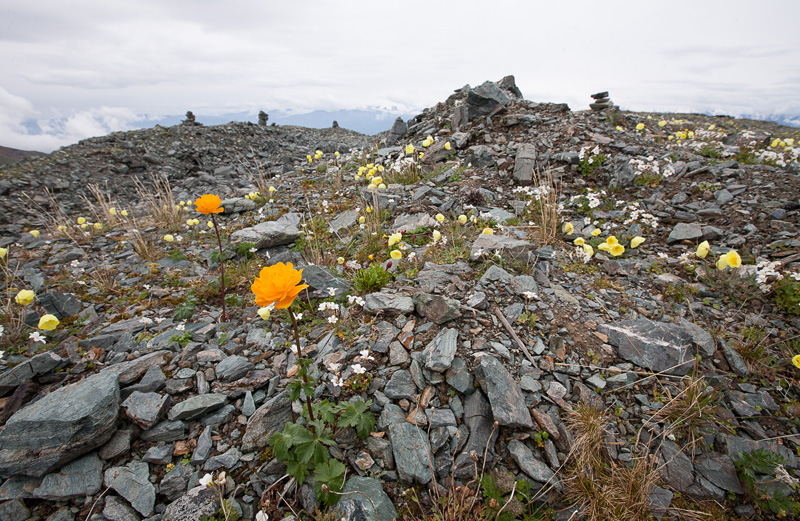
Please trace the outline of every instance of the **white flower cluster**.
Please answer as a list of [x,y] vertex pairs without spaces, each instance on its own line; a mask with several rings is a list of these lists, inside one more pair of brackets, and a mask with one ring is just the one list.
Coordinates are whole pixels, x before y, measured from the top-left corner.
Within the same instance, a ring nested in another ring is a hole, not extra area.
[[623,221],[623,225],[629,225],[635,222],[638,222],[646,226],[649,226],[654,229],[658,227],[659,222],[657,217],[647,212],[640,208],[640,202],[631,202],[623,208],[623,212],[628,215],[627,219]]
[[351,305],[355,303],[356,304],[362,307],[363,307],[365,303],[363,298],[359,296],[348,295],[347,300],[348,298],[348,303]]
[[600,192],[595,192],[592,188],[587,188],[586,194],[575,195],[569,198],[569,203],[577,202],[578,206],[582,204],[584,199],[588,203],[588,207],[591,209],[598,207],[601,203],[601,196],[605,196],[606,194],[605,190],[601,190]]
[[592,257],[592,254],[587,251],[582,247],[577,247],[575,251],[577,255],[583,262],[585,264],[589,263]]
[[334,302],[323,302],[319,304],[318,309],[320,311],[330,310],[334,311],[338,311],[338,306],[339,305]]
[[771,291],[772,285],[775,281],[783,279],[783,275],[779,273],[778,269],[781,265],[781,261],[761,261],[756,266],[756,281],[762,293],[767,293]]
[[652,156],[648,156],[647,158],[643,159],[632,158],[629,162],[629,164],[634,171],[635,175],[639,176],[646,174],[656,176],[660,175],[665,178],[669,177],[675,174],[675,170],[667,160],[662,168],[659,164],[659,161]]
[[[513,193],[520,193],[531,198],[528,202],[529,205],[532,200],[540,201],[548,195],[552,191],[551,187],[544,185],[537,186],[539,187],[523,186],[517,187],[512,190]],[[483,217],[483,212],[481,212],[481,217]]]
[[[579,152],[578,157],[579,155],[579,160],[583,161],[586,157],[587,150],[591,155],[588,157],[587,162],[589,164],[593,164],[594,160],[593,156],[596,156],[600,154],[599,146],[595,146],[593,149],[589,150],[589,147],[582,147]],[[607,155],[606,158],[610,158],[610,155]]]

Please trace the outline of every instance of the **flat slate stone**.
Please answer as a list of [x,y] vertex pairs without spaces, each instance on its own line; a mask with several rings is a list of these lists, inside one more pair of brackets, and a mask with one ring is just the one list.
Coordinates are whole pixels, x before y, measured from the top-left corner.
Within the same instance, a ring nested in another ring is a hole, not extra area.
[[19,474],[40,477],[102,445],[111,438],[116,429],[116,422],[119,412],[119,387],[117,374],[98,373],[79,382],[57,389],[41,399],[21,409],[10,417],[0,435],[0,477]]
[[540,483],[546,483],[554,477],[554,473],[547,464],[536,459],[531,449],[522,442],[513,438],[508,444],[508,450],[514,460],[523,472],[536,481]]
[[697,223],[677,223],[667,238],[668,243],[680,242],[686,240],[697,240],[703,238],[703,233],[701,225]]
[[212,393],[193,396],[177,404],[171,408],[168,414],[168,418],[172,421],[179,420],[192,420],[203,416],[208,413],[216,410],[220,408],[226,403],[227,399],[225,395]]
[[300,234],[298,227],[301,221],[301,215],[296,213],[288,213],[273,221],[269,221],[260,223],[252,227],[245,228],[234,232],[231,236],[232,242],[250,242],[254,243],[257,249],[262,249],[289,244],[293,242],[299,238]]
[[460,303],[456,300],[448,297],[423,293],[417,293],[412,297],[417,314],[439,325],[458,318],[462,315],[460,309]]
[[449,369],[455,357],[457,347],[458,335],[458,330],[447,328],[438,333],[430,343],[425,348],[422,353],[422,358],[424,361],[425,368],[437,372],[442,372]]
[[85,497],[93,495],[100,491],[103,479],[102,462],[94,452],[71,462],[64,466],[57,472],[45,475],[41,483],[33,492],[33,496],[38,498],[58,501],[78,497]]
[[285,424],[293,420],[293,417],[290,400],[283,394],[279,394],[268,401],[258,408],[248,421],[247,426],[242,442],[242,450],[248,451],[258,448],[263,448],[267,446],[269,438],[275,431],[282,430]]
[[388,495],[386,494],[380,481],[374,478],[355,476],[348,479],[343,490],[344,493],[359,492],[362,494],[350,494],[342,497],[337,504],[337,509],[342,507],[351,502],[359,503],[364,513],[364,518],[366,521],[391,520],[398,518],[398,513]]
[[485,355],[480,358],[480,363],[476,368],[476,376],[488,398],[492,408],[492,414],[499,424],[510,427],[532,427],[533,423],[530,413],[527,408],[524,397],[520,388],[502,364],[495,358],[489,355]]
[[393,454],[395,462],[401,482],[408,484],[416,483],[426,484],[432,479],[430,464],[433,460],[426,431],[409,423],[402,422],[390,424],[388,428],[389,438],[392,444]]
[[106,470],[104,476],[104,485],[113,489],[130,503],[141,515],[148,516],[152,514],[155,503],[156,492],[154,487],[149,480],[150,473],[148,464],[144,462],[133,462],[123,467],[114,467]]
[[255,366],[245,357],[237,355],[233,355],[224,359],[216,366],[215,370],[217,378],[224,382],[232,382],[244,377],[253,370]]
[[155,425],[165,413],[170,404],[171,398],[167,395],[151,392],[146,393],[135,391],[122,404],[122,408],[126,416],[144,430],[149,429]]
[[598,331],[608,336],[608,343],[616,348],[620,357],[639,366],[653,371],[676,375],[686,375],[694,366],[695,340],[697,336],[695,331],[688,331],[678,324],[657,322],[642,318],[638,319],[621,321],[611,324],[600,324]]
[[531,243],[521,240],[505,236],[496,235],[480,234],[473,244],[470,251],[470,260],[475,261],[481,258],[483,254],[493,255],[495,251],[499,251],[504,258],[516,259],[524,256],[532,247]]
[[727,455],[712,451],[709,451],[695,458],[694,464],[695,470],[713,484],[723,490],[737,494],[743,494],[743,490],[737,474],[733,460]]
[[397,400],[410,397],[417,392],[417,388],[413,381],[411,374],[408,370],[401,369],[394,372],[385,387],[383,391],[386,396],[393,400]]
[[368,294],[364,298],[365,302],[364,311],[370,314],[376,314],[381,313],[387,315],[409,314],[414,311],[414,304],[412,298],[405,295],[393,294],[380,292]]

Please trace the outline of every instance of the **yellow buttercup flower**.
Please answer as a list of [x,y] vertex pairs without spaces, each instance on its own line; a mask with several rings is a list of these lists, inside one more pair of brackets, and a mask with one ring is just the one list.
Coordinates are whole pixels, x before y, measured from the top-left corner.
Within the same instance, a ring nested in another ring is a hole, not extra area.
[[616,237],[612,235],[613,236],[609,236],[606,240],[606,242],[609,246],[613,246],[619,243]]
[[343,257],[339,257],[337,258],[337,262],[339,265],[343,265],[345,262],[345,258]]
[[0,260],[5,259],[8,253],[8,248],[0,248]]
[[708,128],[709,131],[711,131],[715,129],[717,127],[713,124],[711,124]]
[[270,186],[268,190],[270,193],[274,193],[276,190],[277,189],[273,186]]
[[574,226],[569,222],[564,223],[562,230],[567,234],[571,236],[574,232]]
[[390,257],[395,260],[398,260],[402,258],[402,253],[398,250],[394,250],[390,253]]
[[700,258],[705,258],[708,254],[710,251],[709,241],[704,241],[698,245],[696,252],[696,256]]
[[630,247],[632,248],[636,248],[644,242],[645,242],[645,238],[644,238],[640,236],[637,236],[632,239],[631,238]]
[[336,158],[340,157],[340,154],[337,150],[334,154],[334,155]]
[[577,237],[579,238],[574,239],[573,243],[578,246],[584,246],[585,244],[585,240],[581,237]]
[[65,225],[59,225],[57,228],[58,231],[63,233],[67,231],[67,229]]
[[115,207],[111,207],[109,210],[109,214],[113,216],[115,216],[117,215],[117,211]]
[[214,228],[214,224],[213,221],[209,221],[211,220],[207,221],[207,227],[210,228]]
[[660,120],[658,123],[658,126],[663,128],[668,123],[664,120]]
[[94,223],[93,227],[98,230],[102,229],[102,223],[97,222],[99,223]]
[[643,130],[645,127],[644,123],[640,123],[635,126],[636,130],[639,131]]
[[441,238],[441,234],[438,230],[434,230],[432,234],[433,240],[434,243],[438,242]]
[[624,130],[622,126],[617,125],[616,127],[615,127],[617,131],[622,131]]
[[80,217],[78,218],[77,219],[77,224],[82,225],[86,223],[86,219],[84,217]]
[[608,252],[611,248],[611,245],[607,244],[609,243],[603,242],[605,243],[601,243],[598,245],[598,249],[604,251]]
[[363,224],[365,221],[365,217],[363,216],[359,216],[358,221],[359,223]]
[[716,266],[718,270],[723,270],[728,266],[728,262],[727,255],[723,255],[718,258],[716,262]]
[[88,229],[89,225],[88,223],[83,223],[85,224],[80,225],[80,227],[83,231],[84,230]]
[[419,155],[419,159],[423,159],[425,154],[424,153],[420,153]]
[[598,228],[596,228],[592,230],[591,235],[595,236],[595,237],[600,235],[602,233],[600,229]]
[[44,314],[40,319],[38,324],[38,328],[44,330],[54,330],[59,324],[58,318],[51,314]]
[[121,212],[121,216],[126,217],[129,215],[127,211],[128,210],[122,210]]
[[170,234],[167,234],[163,236],[163,240],[167,242],[174,242],[174,236]]
[[494,234],[494,231],[490,228],[486,227],[482,232],[482,234],[490,235]]
[[609,251],[610,254],[614,256],[619,256],[623,254],[625,250],[625,247],[618,243],[611,246],[611,247]]
[[38,230],[33,230],[29,232],[33,237],[38,238],[40,234],[40,231]]
[[435,217],[438,222],[441,223],[445,220],[445,218],[442,213],[438,213]]
[[463,214],[458,216],[458,222],[462,225],[466,224],[467,220],[467,219],[466,215]]
[[796,355],[791,359],[792,363],[795,367],[800,368],[800,354],[798,355]]
[[739,254],[735,250],[731,250],[725,255],[726,259],[727,265],[733,268],[739,268],[742,262]]
[[390,235],[387,242],[388,242],[388,246],[390,247],[399,242],[402,238],[402,234],[398,232],[391,235]]
[[35,297],[35,293],[31,290],[21,290],[15,297],[15,303],[26,306],[32,303]]

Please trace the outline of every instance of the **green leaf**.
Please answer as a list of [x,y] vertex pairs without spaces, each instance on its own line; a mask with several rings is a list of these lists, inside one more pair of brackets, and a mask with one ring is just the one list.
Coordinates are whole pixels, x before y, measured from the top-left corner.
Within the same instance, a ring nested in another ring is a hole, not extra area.
[[297,380],[293,380],[286,385],[286,389],[287,395],[291,401],[296,401],[300,399],[301,393],[301,382]]
[[315,492],[319,501],[323,503],[327,506],[331,506],[337,502],[340,496],[322,491],[322,484],[326,485],[332,491],[340,493],[344,486],[344,473],[347,467],[341,462],[334,459],[329,460],[315,467],[314,479],[315,483]]
[[287,473],[296,479],[298,483],[298,485],[302,485],[305,481],[305,479],[310,473],[308,465],[305,463],[297,461],[286,462],[287,468]]
[[328,424],[335,424],[335,416],[337,409],[334,405],[325,398],[321,401],[313,404],[312,407],[315,416]]
[[359,438],[364,439],[374,430],[376,422],[374,415],[369,409],[372,403],[372,400],[364,401],[348,402],[344,405],[337,424],[340,428],[345,427],[355,427]]

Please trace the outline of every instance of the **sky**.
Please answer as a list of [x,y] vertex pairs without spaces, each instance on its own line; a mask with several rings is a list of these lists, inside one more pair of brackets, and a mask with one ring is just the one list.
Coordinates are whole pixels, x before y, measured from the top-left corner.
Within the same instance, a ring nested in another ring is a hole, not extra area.
[[0,3],[0,146],[48,152],[87,137],[154,125],[156,121],[193,111],[198,120],[230,114],[250,114],[254,123],[259,109],[285,114],[358,109],[387,114],[414,114],[445,99],[456,89],[513,74],[526,100],[568,103],[572,110],[587,110],[591,94],[605,89],[622,109],[779,117],[800,123],[800,3],[795,0],[590,1],[548,0],[507,1],[325,0],[70,0],[30,0]]

